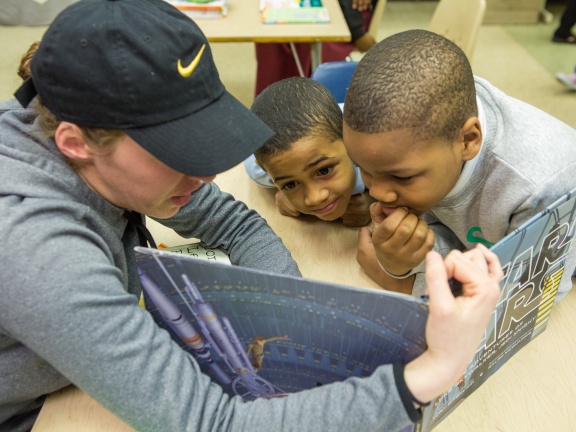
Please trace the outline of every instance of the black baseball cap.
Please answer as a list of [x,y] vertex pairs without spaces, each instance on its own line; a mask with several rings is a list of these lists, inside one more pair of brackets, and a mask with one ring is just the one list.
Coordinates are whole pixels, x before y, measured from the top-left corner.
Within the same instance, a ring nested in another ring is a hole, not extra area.
[[37,94],[44,105],[60,120],[86,127],[121,130],[154,156],[175,170],[191,176],[212,176],[238,164],[273,136],[274,132],[227,91],[219,78],[207,40],[194,21],[163,0],[82,0],[64,9],[50,25],[31,61],[31,76],[14,95],[26,107]]

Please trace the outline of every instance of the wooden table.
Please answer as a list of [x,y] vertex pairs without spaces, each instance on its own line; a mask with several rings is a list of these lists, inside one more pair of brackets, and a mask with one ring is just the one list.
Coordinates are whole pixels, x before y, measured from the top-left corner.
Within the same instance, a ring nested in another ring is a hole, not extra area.
[[312,68],[321,63],[321,42],[347,42],[351,41],[351,35],[337,0],[323,0],[323,5],[327,8],[331,20],[330,23],[314,24],[262,24],[259,9],[259,0],[228,0],[228,13],[226,17],[221,19],[196,19],[195,21],[205,34],[209,42],[245,42],[268,43],[294,43],[298,42],[311,43],[312,51]]
[[328,10],[331,22],[319,24],[262,24],[258,5],[260,0],[228,0],[228,15],[221,19],[196,19],[195,21],[205,34],[210,42],[316,42],[320,41],[343,42],[348,42],[351,38],[350,34],[337,0],[323,0],[323,4]]
[[[495,431],[518,432],[573,432],[576,428],[576,390],[576,288],[568,296],[556,305],[545,332],[521,350],[438,426],[435,432],[478,432]],[[216,178],[216,184],[261,213],[282,239],[293,255],[305,277],[344,284],[375,288],[376,284],[365,275],[356,262],[355,257],[357,230],[315,219],[298,219],[280,216],[275,207],[272,191],[258,187],[245,175],[244,166],[240,165]],[[123,432],[133,430],[75,387],[69,387],[50,396],[44,406],[32,432]],[[149,224],[157,241],[172,245],[183,244],[186,240],[157,224]]]

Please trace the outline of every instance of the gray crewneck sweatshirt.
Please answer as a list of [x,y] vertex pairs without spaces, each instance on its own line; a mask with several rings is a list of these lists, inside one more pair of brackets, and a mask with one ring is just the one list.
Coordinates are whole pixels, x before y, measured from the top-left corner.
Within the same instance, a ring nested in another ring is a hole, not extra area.
[[[429,223],[447,227],[443,232],[435,229],[438,241],[445,253],[451,248],[442,243],[447,243],[453,247],[469,249],[480,243],[490,246],[503,238],[563,195],[576,187],[576,130],[537,108],[505,94],[482,78],[475,77],[483,139],[480,152],[473,160],[467,162],[457,183],[450,193],[424,217]],[[566,261],[566,269],[560,283],[557,299],[561,300],[572,287],[571,275],[576,267],[576,247],[572,247]],[[424,273],[418,273],[413,292],[418,295],[424,291]]]

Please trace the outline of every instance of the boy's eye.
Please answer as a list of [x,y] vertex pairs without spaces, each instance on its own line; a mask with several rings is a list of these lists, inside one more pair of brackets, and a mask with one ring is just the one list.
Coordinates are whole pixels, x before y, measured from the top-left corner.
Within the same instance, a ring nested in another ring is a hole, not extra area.
[[295,188],[296,186],[296,182],[289,182],[281,186],[281,190],[290,190]]
[[406,182],[411,180],[415,177],[413,176],[401,177],[397,176],[393,176],[394,179],[401,182]]
[[323,176],[329,175],[333,170],[335,168],[332,166],[328,166],[326,167],[320,168],[317,172],[318,175]]

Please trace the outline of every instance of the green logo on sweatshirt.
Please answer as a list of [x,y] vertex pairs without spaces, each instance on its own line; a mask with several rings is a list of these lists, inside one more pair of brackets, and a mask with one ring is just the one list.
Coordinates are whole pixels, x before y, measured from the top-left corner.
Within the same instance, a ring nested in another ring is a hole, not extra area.
[[488,247],[489,248],[495,244],[481,237],[483,235],[480,227],[474,226],[476,227],[471,227],[467,234],[467,241],[471,243],[481,243]]

